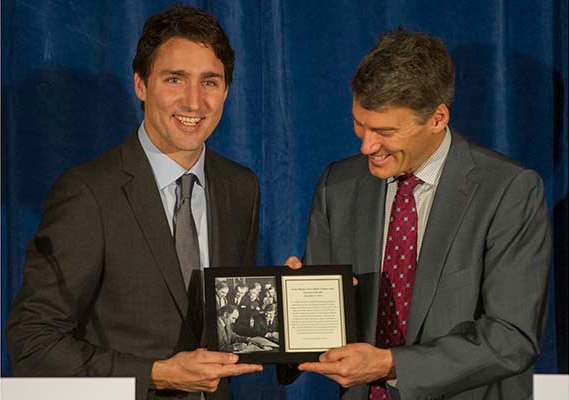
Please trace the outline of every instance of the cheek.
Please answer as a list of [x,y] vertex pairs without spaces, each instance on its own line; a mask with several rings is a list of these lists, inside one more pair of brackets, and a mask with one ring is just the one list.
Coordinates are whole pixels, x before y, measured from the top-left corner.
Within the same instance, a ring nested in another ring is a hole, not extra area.
[[178,100],[179,96],[177,91],[170,90],[164,89],[156,90],[151,93],[148,93],[147,98],[151,99],[155,106],[160,109],[168,109],[175,105]]
[[224,96],[221,94],[208,94],[204,96],[204,102],[211,110],[221,112],[223,108],[224,102]]

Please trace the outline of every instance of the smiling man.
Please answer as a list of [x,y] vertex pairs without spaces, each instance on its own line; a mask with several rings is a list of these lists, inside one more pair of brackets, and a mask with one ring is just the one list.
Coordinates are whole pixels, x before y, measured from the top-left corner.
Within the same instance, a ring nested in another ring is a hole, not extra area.
[[[342,399],[494,399],[525,399],[531,397],[533,365],[538,355],[544,321],[551,239],[542,181],[537,174],[498,154],[472,144],[449,127],[450,109],[454,94],[454,66],[440,39],[399,29],[384,35],[360,64],[352,82],[354,131],[361,141],[361,154],[333,163],[326,168],[317,187],[309,220],[305,263],[310,264],[351,264],[358,280],[356,290],[357,318],[360,342],[329,350],[320,357],[320,362],[300,364],[299,370],[322,373],[344,386]],[[301,261],[292,256],[286,263],[293,268],[301,267]]]
[[260,365],[237,364],[237,355],[203,350],[203,304],[201,271],[209,266],[254,266],[258,224],[259,191],[257,179],[253,172],[206,148],[205,142],[219,123],[232,78],[234,54],[225,33],[214,17],[201,10],[180,6],[149,18],[144,27],[133,63],[135,91],[146,115],[138,130],[121,145],[92,161],[68,171],[56,181],[49,195],[38,232],[28,247],[23,283],[8,321],[7,338],[15,373],[20,376],[135,376],[137,399],[203,398],[202,392],[210,392],[208,399],[230,398],[226,377],[262,370]]

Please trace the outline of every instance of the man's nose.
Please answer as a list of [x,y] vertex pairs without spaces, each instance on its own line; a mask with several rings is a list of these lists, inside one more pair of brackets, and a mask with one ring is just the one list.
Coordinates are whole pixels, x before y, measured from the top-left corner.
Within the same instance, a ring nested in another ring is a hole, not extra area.
[[189,111],[196,111],[200,109],[201,99],[201,89],[198,83],[192,82],[185,88],[183,98],[183,107]]
[[360,149],[361,153],[365,155],[369,155],[375,153],[381,149],[381,145],[377,134],[370,130],[365,130],[361,138],[361,145]]

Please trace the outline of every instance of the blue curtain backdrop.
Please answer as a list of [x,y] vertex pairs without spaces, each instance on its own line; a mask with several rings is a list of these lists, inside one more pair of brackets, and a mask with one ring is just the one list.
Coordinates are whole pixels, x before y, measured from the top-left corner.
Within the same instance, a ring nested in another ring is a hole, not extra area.
[[[373,46],[378,34],[402,24],[411,30],[427,31],[443,38],[455,61],[457,73],[456,101],[452,109],[451,124],[474,141],[504,153],[539,172],[544,179],[555,236],[555,254],[552,266],[549,315],[538,372],[567,373],[567,201],[568,181],[567,74],[567,0],[491,0],[406,0],[322,0],[302,1],[280,0],[207,0],[187,2],[214,13],[225,28],[236,51],[236,68],[223,119],[207,145],[255,170],[261,181],[262,205],[259,263],[281,265],[289,254],[302,254],[307,218],[313,190],[322,168],[330,161],[358,152],[358,141],[352,133],[349,82],[361,57]],[[166,0],[2,0],[2,326],[21,281],[25,245],[38,225],[42,205],[50,185],[59,173],[116,145],[137,128],[142,117],[132,86],[131,62],[145,18],[171,5]],[[287,389],[279,388],[270,367],[265,372],[232,380],[237,399],[285,397],[292,399],[327,398],[338,394],[337,386],[323,377],[306,374]],[[2,337],[2,376],[10,375],[9,357]]]

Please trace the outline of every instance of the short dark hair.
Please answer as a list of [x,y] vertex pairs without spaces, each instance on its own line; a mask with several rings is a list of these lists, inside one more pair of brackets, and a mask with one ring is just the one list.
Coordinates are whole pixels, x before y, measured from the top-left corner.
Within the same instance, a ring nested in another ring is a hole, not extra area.
[[218,314],[218,316],[224,316],[225,314],[230,315],[235,311],[239,309],[234,305],[230,304],[227,304],[219,309]]
[[241,282],[240,283],[239,282],[235,288],[238,289],[246,289],[247,292],[249,288],[248,287],[245,283]]
[[450,108],[454,95],[455,74],[452,59],[441,40],[428,34],[417,32],[409,32],[402,27],[382,35],[376,44],[364,58],[359,65],[351,84],[354,99],[362,107],[368,110],[377,111],[391,106],[411,108],[421,120],[426,121],[440,104],[444,104]]
[[157,49],[168,40],[174,37],[179,37],[203,44],[212,49],[216,56],[224,64],[224,77],[227,88],[231,84],[234,66],[234,52],[230,45],[228,37],[219,23],[213,16],[200,9],[185,6],[177,5],[161,13],[152,16],[147,19],[137,46],[137,52],[132,63],[133,71],[139,75],[146,84],[151,71]]

